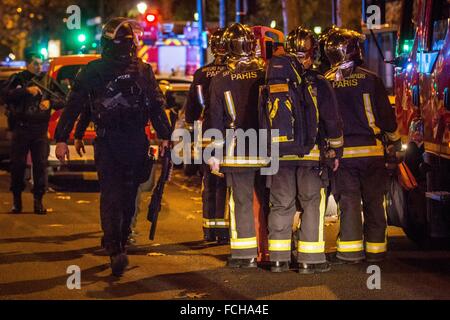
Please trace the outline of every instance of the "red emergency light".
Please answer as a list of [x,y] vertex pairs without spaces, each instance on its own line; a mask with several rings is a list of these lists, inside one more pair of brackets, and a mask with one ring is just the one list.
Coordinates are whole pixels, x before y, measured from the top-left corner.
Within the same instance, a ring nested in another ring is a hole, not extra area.
[[156,15],[152,13],[148,13],[150,14],[146,14],[145,19],[147,22],[152,23],[156,21]]

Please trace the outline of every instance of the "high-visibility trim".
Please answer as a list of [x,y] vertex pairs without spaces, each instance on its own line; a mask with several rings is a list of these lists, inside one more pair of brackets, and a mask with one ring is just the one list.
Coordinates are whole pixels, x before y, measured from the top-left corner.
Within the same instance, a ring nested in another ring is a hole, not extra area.
[[301,157],[297,155],[285,155],[279,158],[281,159],[278,160],[283,161],[296,161],[301,160],[316,161],[320,160],[320,151],[317,146],[316,144],[313,149],[310,152],[310,153],[302,157]]
[[229,209],[231,233],[231,239],[237,239],[238,235],[237,234],[236,222],[235,215],[235,204],[233,196],[233,192],[232,188],[230,188],[229,193],[229,200],[228,205]]
[[319,121],[319,114],[317,98],[313,93],[313,89],[311,85],[308,85],[308,90],[312,99],[315,108],[316,114],[316,122],[318,125]]
[[348,147],[344,148],[343,157],[344,158],[352,158],[365,157],[384,156],[384,151],[383,147],[379,141],[377,139],[377,144],[373,146],[368,146]]
[[269,239],[268,241],[269,247],[269,251],[290,251],[291,249],[291,239],[283,240],[279,240]]
[[211,219],[203,218],[203,227],[206,228],[228,228],[229,226],[229,222],[224,219]]
[[323,242],[324,230],[324,220],[326,208],[326,192],[325,188],[321,188],[320,194],[321,196],[320,204],[319,209],[319,225],[318,232],[319,232],[318,236],[319,242]]
[[230,157],[226,157],[225,156],[221,165],[227,167],[234,167],[247,166],[256,167],[261,166],[265,166],[269,164],[270,160],[269,158],[255,157],[240,157],[238,156],[234,157]]
[[389,132],[385,131],[385,133],[388,139],[393,142],[397,141],[401,139],[401,136],[398,130],[394,131],[396,132]]
[[288,92],[289,90],[289,88],[287,84],[275,84],[273,85],[269,85],[269,89],[271,94],[276,93]]
[[337,138],[328,138],[327,140],[329,143],[331,148],[339,148],[343,146],[344,144],[344,140],[343,136],[341,136]]
[[363,99],[365,110],[366,115],[368,122],[369,125],[372,129],[375,135],[380,133],[381,132],[380,128],[376,126],[372,105],[370,97],[370,94],[366,93],[363,94]]
[[243,238],[239,239],[235,238],[230,239],[230,243],[231,249],[250,249],[257,248],[257,238],[255,237],[251,237],[253,238]]
[[359,252],[364,250],[364,247],[363,240],[351,241],[341,241],[339,238],[337,241],[337,251],[340,252]]
[[323,241],[314,242],[298,241],[298,252],[301,253],[321,253],[325,252],[325,242]]
[[286,136],[280,136],[276,137],[273,137],[272,139],[272,143],[289,142],[295,140],[293,139],[288,139],[288,137]]
[[235,106],[232,95],[231,96],[231,91],[226,91],[225,93],[224,91],[225,101],[227,106],[227,110],[229,115],[233,122],[236,120],[236,111]]
[[383,253],[387,251],[387,242],[379,243],[366,242],[366,252],[369,253]]

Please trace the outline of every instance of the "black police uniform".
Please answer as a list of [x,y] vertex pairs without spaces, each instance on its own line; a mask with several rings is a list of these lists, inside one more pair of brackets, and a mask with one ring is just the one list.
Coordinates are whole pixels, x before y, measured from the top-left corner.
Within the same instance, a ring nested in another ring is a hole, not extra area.
[[170,139],[171,129],[164,109],[165,101],[150,66],[137,59],[130,63],[118,61],[105,57],[90,63],[80,71],[75,80],[73,88],[69,95],[67,106],[64,110],[59,121],[55,135],[57,142],[66,142],[78,116],[88,101],[102,95],[110,81],[120,78],[133,78],[138,79],[143,91],[135,94],[139,107],[113,110],[108,120],[91,113],[92,119],[95,123],[97,136],[94,145],[95,158],[100,184],[100,205],[101,223],[104,234],[103,243],[110,256],[123,252],[130,232],[130,225],[135,209],[135,199],[139,184],[148,179],[148,139],[145,133],[145,127],[150,119],[159,137],[165,140]]
[[[257,243],[253,211],[253,195],[254,189],[259,197],[263,197],[265,184],[257,172],[261,166],[267,165],[267,159],[262,159],[257,156],[247,153],[239,155],[235,147],[224,151],[224,156],[221,165],[221,170],[225,172],[227,184],[230,188],[228,204],[228,210],[230,218],[230,236],[231,254],[233,259],[251,259],[257,257]],[[225,71],[213,78],[210,86],[211,102],[210,120],[207,127],[218,129],[225,134],[225,129],[241,129],[245,131],[251,129],[258,130],[258,103],[259,87],[265,83],[265,71],[259,68],[255,71],[241,72]],[[246,150],[249,150],[248,144]]]
[[[48,133],[48,126],[52,110],[56,110],[60,109],[64,106],[63,101],[56,100],[52,97],[48,97],[48,93],[44,91],[42,95],[33,96],[25,90],[30,86],[34,86],[31,80],[41,81],[45,75],[36,75],[26,70],[12,76],[3,88],[2,93],[3,100],[8,106],[8,120],[10,124],[12,132],[11,159],[11,190],[15,195],[19,195],[25,188],[24,176],[26,167],[27,155],[30,150],[31,154],[33,167],[33,178],[34,184],[33,191],[35,199],[40,199],[44,195],[46,188],[46,180],[49,150]],[[41,109],[40,102],[46,99],[50,99],[50,107],[46,109]]]
[[[205,239],[213,241],[217,239],[223,241],[229,239],[229,221],[225,217],[226,188],[226,184],[225,180],[212,174],[208,165],[204,164],[203,167],[202,192],[203,210],[203,231]],[[226,69],[226,65],[211,63],[199,69],[195,72],[193,81],[191,85],[186,103],[186,112],[185,119],[189,128],[193,128],[194,122],[202,118],[203,122],[202,131],[204,132],[207,128],[210,116],[209,89],[212,78]],[[204,107],[200,102],[197,90],[197,85],[201,85],[204,102]]]
[[[398,145],[400,141],[394,112],[389,102],[386,91],[381,79],[371,72],[357,66],[351,75],[337,81],[335,68],[331,70],[325,75],[332,83],[337,99],[344,126],[344,149],[343,158],[336,176],[336,189],[340,212],[340,231],[337,243],[337,257],[343,260],[352,261],[358,261],[364,259],[379,259],[384,257],[387,249],[386,218],[384,204],[384,196],[387,189],[387,173],[384,157],[384,149],[381,139],[382,134],[387,137],[389,143]],[[361,208],[364,215],[364,224],[361,215]]]
[[298,253],[297,262],[315,264],[326,263],[324,233],[324,223],[326,192],[325,190],[329,182],[327,163],[324,159],[324,153],[328,147],[334,150],[338,159],[342,156],[343,137],[342,130],[342,122],[333,90],[329,82],[317,72],[312,70],[306,70],[303,75],[304,85],[310,87],[312,98],[319,112],[319,131],[316,144],[312,151],[303,157],[293,155],[280,157],[280,168],[277,174],[271,177],[270,213],[268,222],[269,230],[269,251],[271,261],[289,261],[291,256],[291,246],[292,224],[293,218],[296,211],[296,196],[302,208],[301,225],[298,233],[298,243],[297,247]]

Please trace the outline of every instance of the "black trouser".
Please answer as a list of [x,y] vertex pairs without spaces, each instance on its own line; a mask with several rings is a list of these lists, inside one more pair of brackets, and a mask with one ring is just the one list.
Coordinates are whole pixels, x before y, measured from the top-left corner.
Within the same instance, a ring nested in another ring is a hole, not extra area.
[[[131,230],[131,223],[135,210],[135,203],[138,187],[142,181],[139,177],[139,173],[143,171],[143,159],[142,152],[135,152],[134,158],[132,148],[128,148],[118,141],[116,147],[112,146],[109,139],[101,138],[97,138],[95,142],[95,159],[97,168],[100,187],[100,216],[102,229],[104,233],[103,244],[108,253],[112,255],[123,252]],[[129,159],[121,159],[121,156],[125,156]]]
[[202,195],[203,207],[203,230],[205,239],[228,238],[229,236],[229,219],[225,218],[225,206],[227,189],[226,180],[211,173],[209,166],[205,165],[203,167]]
[[270,212],[268,221],[269,235],[269,249],[271,261],[290,261],[291,249],[292,227],[294,215],[296,211],[296,199],[297,197],[302,209],[301,222],[298,237],[299,241],[298,246],[298,262],[307,263],[321,263],[326,262],[325,253],[324,230],[325,196],[324,183],[319,174],[320,171],[318,167],[308,166],[288,166],[279,168],[278,173],[271,178],[270,193]]
[[17,124],[12,133],[11,158],[11,185],[10,190],[15,194],[20,194],[25,188],[25,173],[27,162],[27,158],[28,152],[31,152],[33,170],[33,180],[34,184],[33,191],[35,198],[40,198],[44,195],[46,188],[48,159],[49,151],[49,144],[47,134],[47,125],[29,125]]
[[[365,257],[377,257],[386,255],[387,246],[386,231],[387,225],[384,204],[384,198],[387,188],[387,173],[384,159],[379,157],[374,157],[370,158],[365,158],[343,159],[339,169],[336,174],[336,188],[340,214],[340,231],[337,246],[337,257],[344,260],[361,260]],[[363,212],[364,221],[363,223],[361,211]]]

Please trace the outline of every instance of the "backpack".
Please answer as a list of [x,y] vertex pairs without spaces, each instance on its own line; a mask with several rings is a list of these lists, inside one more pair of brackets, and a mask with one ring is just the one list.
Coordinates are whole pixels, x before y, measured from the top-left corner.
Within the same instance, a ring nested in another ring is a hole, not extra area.
[[145,126],[148,120],[148,108],[149,100],[146,94],[145,86],[144,65],[138,64],[137,66],[133,65],[128,69],[116,75],[108,82],[104,81],[100,73],[97,73],[105,85],[99,90],[92,95],[90,103],[92,119],[97,127],[109,129],[136,129]]
[[[319,114],[318,113],[317,100],[315,94],[317,90],[313,88],[313,84],[302,77],[299,73],[302,67],[293,56],[285,55],[283,56],[273,56],[270,61],[267,68],[265,85],[260,89],[259,112],[260,128],[268,130],[268,135],[270,138],[268,141],[270,151],[272,143],[279,143],[279,156],[296,155],[302,157],[310,152],[313,148],[316,142],[318,131]],[[271,136],[270,129],[275,129],[279,130],[279,137]]]

